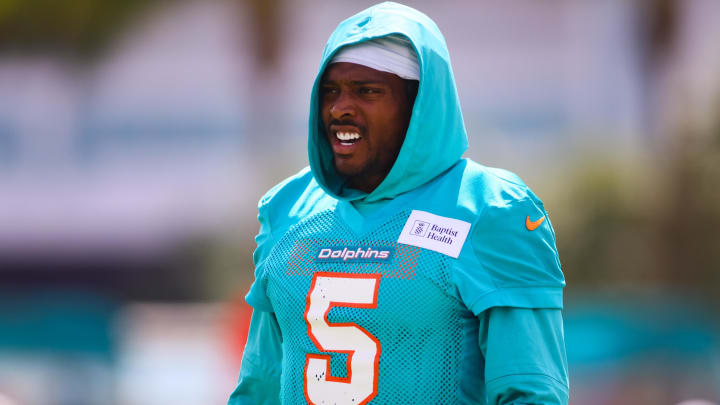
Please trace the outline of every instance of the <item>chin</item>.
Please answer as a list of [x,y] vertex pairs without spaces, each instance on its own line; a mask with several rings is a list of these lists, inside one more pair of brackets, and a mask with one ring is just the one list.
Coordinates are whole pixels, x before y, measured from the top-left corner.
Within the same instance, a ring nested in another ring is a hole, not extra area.
[[336,171],[341,175],[345,177],[352,177],[360,175],[363,171],[363,167],[359,167],[355,165],[343,164],[337,164],[336,162],[335,167]]

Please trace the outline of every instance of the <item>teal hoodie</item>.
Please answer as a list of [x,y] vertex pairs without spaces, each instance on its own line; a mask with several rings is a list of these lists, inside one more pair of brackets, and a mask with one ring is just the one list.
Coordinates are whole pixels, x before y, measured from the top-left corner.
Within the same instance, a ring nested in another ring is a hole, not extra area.
[[[446,44],[437,26],[425,15],[406,6],[388,2],[369,8],[342,22],[328,41],[311,95],[308,149],[310,166],[274,187],[259,202],[257,248],[254,254],[255,280],[246,298],[254,310],[238,385],[228,404],[306,404],[303,394],[303,365],[308,354],[322,352],[309,338],[306,307],[315,277],[330,271],[343,279],[353,273],[382,273],[376,307],[352,319],[383,343],[377,395],[370,403],[568,404],[568,383],[561,313],[564,282],[555,245],[555,233],[542,203],[516,175],[461,158],[468,144]],[[347,188],[333,166],[333,155],[322,128],[319,112],[319,82],[330,59],[341,47],[392,34],[404,35],[413,43],[420,62],[420,85],[404,143],[390,172],[377,188],[368,194]],[[454,239],[455,253],[420,245],[408,239],[416,217],[451,228],[460,223],[465,223],[467,240]],[[316,256],[326,247],[388,246],[396,251],[388,263],[319,263]],[[415,348],[409,353],[391,342],[407,323],[403,341]],[[442,314],[462,314],[461,331],[451,321]],[[332,374],[344,374],[343,359],[334,359]],[[436,357],[431,348],[455,354]],[[422,326],[435,318],[434,327]],[[452,307],[449,313],[438,309]]]
[[[354,202],[358,208],[392,198],[421,186],[458,162],[468,146],[468,142],[445,39],[437,26],[430,18],[414,9],[392,2],[385,2],[354,15],[341,23],[332,34],[324,50],[319,71],[313,86],[310,106],[308,151],[310,167],[317,182],[329,194],[338,199]],[[339,48],[392,34],[405,35],[414,44],[420,65],[420,83],[411,118],[404,143],[393,167],[381,184],[369,194],[343,188],[343,178],[334,169],[332,151],[325,136],[319,113],[319,88],[322,75],[328,63]]]

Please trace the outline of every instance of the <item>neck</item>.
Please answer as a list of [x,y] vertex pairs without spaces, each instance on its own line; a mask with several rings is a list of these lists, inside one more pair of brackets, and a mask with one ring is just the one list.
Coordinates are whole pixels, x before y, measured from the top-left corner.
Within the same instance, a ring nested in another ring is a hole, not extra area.
[[352,177],[348,178],[348,184],[350,188],[356,189],[364,192],[369,194],[377,188],[387,175],[365,175],[361,177]]

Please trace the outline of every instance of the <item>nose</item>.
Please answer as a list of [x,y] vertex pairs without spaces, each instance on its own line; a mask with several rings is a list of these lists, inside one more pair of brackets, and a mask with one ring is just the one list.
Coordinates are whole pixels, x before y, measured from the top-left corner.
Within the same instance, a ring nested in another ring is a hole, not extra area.
[[356,106],[353,100],[351,95],[346,91],[341,91],[337,98],[333,102],[330,108],[330,113],[333,119],[340,119],[348,117],[353,117],[356,113]]

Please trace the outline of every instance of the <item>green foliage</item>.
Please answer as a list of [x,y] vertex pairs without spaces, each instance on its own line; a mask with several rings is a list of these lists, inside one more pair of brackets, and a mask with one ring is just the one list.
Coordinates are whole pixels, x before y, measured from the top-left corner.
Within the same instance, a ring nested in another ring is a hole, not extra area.
[[720,292],[720,119],[709,133],[689,129],[675,138],[675,143],[664,153],[657,153],[645,159],[583,158],[582,163],[570,164],[574,171],[569,177],[563,198],[551,206],[558,237],[558,247],[569,285],[613,288],[626,287],[633,289],[667,289],[714,297]]
[[602,286],[615,285],[638,285],[658,282],[656,270],[658,265],[658,258],[654,253],[656,242],[655,222],[660,210],[653,198],[657,193],[656,186],[648,183],[649,176],[645,176],[637,163],[631,165],[624,161],[609,159],[586,159],[582,164],[576,163],[567,185],[565,200],[561,205],[553,208],[552,217],[557,229],[559,253],[570,285]]
[[692,288],[701,287],[715,297],[720,290],[720,118],[716,117],[716,123],[708,131],[694,131],[689,129],[679,137],[668,175],[669,184],[667,209],[664,220],[662,251],[666,254],[669,267],[668,273],[673,284]]

